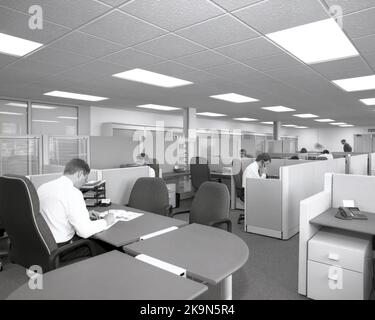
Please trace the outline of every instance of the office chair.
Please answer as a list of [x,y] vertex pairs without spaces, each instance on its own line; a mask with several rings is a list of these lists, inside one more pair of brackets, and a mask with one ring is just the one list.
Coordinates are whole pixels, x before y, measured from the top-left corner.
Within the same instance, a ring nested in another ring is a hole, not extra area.
[[9,257],[11,262],[19,264],[28,269],[31,265],[39,265],[45,273],[60,266],[60,259],[64,254],[82,247],[88,247],[91,256],[95,256],[95,248],[91,241],[86,239],[81,239],[75,242],[59,247],[55,241],[53,236],[48,226],[39,210],[39,199],[34,186],[26,177],[17,175],[5,175],[0,177],[0,218],[9,237],[10,243]]
[[208,162],[205,158],[199,157],[195,157],[191,159],[190,166],[190,170],[192,187],[193,187],[195,191],[197,191],[201,185],[203,183],[207,181],[214,181],[221,182],[221,179],[212,179]]
[[169,216],[172,210],[172,207],[169,203],[169,195],[167,187],[165,182],[163,179],[155,177],[156,178],[148,177],[143,177],[138,179],[133,186],[127,206],[141,210],[146,211],[165,216]]
[[[233,176],[235,184],[236,196],[237,197],[239,197],[242,202],[245,202],[244,198],[245,196],[244,189],[242,186],[243,173],[241,169],[240,172],[237,174]],[[240,213],[238,219],[237,223],[240,224],[243,219],[244,221],[244,213]]]
[[[219,227],[225,224],[228,232],[232,232],[232,224],[229,218],[230,198],[228,188],[223,184],[216,182],[207,181],[207,182],[202,183],[197,192],[193,201],[189,217],[189,223],[197,223],[215,227]],[[176,212],[170,216],[174,216],[184,212]]]
[[[5,229],[2,228],[1,221],[0,224],[0,242],[5,242],[7,246],[8,248],[9,246],[9,240],[5,232]],[[0,249],[0,273],[3,269],[3,263],[1,259],[7,256],[8,256],[8,250]]]

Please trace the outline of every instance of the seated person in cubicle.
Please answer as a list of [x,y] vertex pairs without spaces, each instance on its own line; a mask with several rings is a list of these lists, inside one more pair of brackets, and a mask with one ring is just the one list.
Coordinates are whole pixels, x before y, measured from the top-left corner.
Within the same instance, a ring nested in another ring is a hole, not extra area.
[[330,153],[328,150],[323,150],[321,154],[322,155],[320,155],[316,158],[321,160],[324,159],[333,159],[333,155],[331,154]]
[[246,184],[246,179],[249,178],[256,178],[263,179],[267,178],[267,166],[271,163],[271,159],[270,155],[266,153],[262,153],[257,156],[255,161],[248,166],[245,170],[243,174],[243,181],[242,179],[243,188],[245,188]]
[[243,158],[251,158],[251,156],[247,154],[246,149],[241,149],[240,152],[240,157]]
[[139,165],[146,165],[151,162],[150,161],[150,160],[148,156],[145,152],[143,152],[138,155],[137,155],[136,159],[136,163]]
[[299,160],[299,157],[296,155],[289,158],[291,160]]
[[[102,219],[94,221],[90,220],[90,215],[87,209],[82,192],[78,189],[86,183],[90,170],[88,164],[84,161],[80,159],[72,159],[66,164],[63,175],[59,178],[44,184],[39,187],[37,191],[40,203],[40,211],[51,231],[56,242],[59,247],[75,241],[81,238],[88,238],[95,234],[104,230],[116,222],[114,215],[111,212]],[[70,253],[61,259],[66,261],[87,255],[87,251],[83,252],[85,248]],[[99,244],[96,249],[100,249]]]
[[300,153],[307,153],[307,149],[305,148],[301,148]]

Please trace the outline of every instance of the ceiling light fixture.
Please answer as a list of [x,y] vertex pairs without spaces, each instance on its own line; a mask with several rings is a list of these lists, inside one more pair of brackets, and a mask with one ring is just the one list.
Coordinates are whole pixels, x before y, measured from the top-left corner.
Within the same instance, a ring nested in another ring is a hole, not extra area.
[[226,101],[236,103],[243,103],[259,101],[259,100],[253,98],[238,94],[234,93],[229,93],[225,94],[215,95],[209,96],[212,98]]
[[58,97],[63,98],[80,100],[97,102],[100,101],[106,100],[109,98],[90,95],[74,93],[61,91],[52,91],[50,92],[44,93],[44,95]]
[[12,36],[2,33],[0,33],[0,53],[2,53],[18,57],[23,56],[33,51],[42,46],[43,46],[43,44],[28,40],[17,37]]

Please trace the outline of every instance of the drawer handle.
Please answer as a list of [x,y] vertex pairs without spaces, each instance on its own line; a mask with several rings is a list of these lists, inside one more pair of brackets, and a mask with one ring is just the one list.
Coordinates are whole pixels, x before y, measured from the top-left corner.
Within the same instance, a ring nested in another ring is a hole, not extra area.
[[339,259],[339,255],[334,253],[329,253],[328,258],[330,260],[338,261]]

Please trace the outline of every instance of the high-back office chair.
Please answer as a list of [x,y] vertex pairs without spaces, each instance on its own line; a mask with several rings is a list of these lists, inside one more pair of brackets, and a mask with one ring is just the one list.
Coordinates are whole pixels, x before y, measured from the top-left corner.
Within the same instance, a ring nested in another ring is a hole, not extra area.
[[[227,231],[231,232],[232,228],[231,220],[229,219],[230,197],[228,189],[224,184],[209,181],[202,183],[198,190],[193,201],[189,217],[189,223],[197,223],[215,227],[220,227],[225,224]],[[182,213],[184,212],[178,212],[171,215],[173,216]]]
[[129,200],[128,206],[134,208],[141,210],[150,212],[161,215],[169,216],[173,207],[169,203],[169,195],[168,190],[166,184],[164,180],[160,178],[143,177],[138,179],[137,180],[132,189]]
[[212,179],[211,176],[210,170],[207,159],[206,159],[202,157],[195,157],[191,159],[190,165],[191,183],[194,190],[197,191],[201,185],[202,184],[207,181],[216,181],[221,182],[221,179]]
[[33,265],[39,265],[42,269],[45,272],[59,267],[60,263],[59,259],[64,254],[81,247],[87,247],[92,257],[96,253],[93,245],[89,240],[83,239],[77,241],[60,247],[58,247],[50,230],[39,210],[39,199],[34,186],[26,177],[15,175],[5,175],[0,177],[0,218],[9,237],[10,241],[10,248],[9,257],[11,262],[19,264],[27,268]]
[[[0,243],[2,246],[7,245],[8,239],[8,238],[6,235],[5,230],[2,226],[1,221],[0,222]],[[7,256],[8,255],[8,251],[0,248],[0,273],[3,269],[3,264],[1,259]]]

